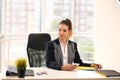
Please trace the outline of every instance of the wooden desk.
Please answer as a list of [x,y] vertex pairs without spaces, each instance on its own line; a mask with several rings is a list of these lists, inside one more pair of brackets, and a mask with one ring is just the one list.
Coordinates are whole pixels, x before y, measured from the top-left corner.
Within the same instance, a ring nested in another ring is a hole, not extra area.
[[[87,71],[81,70],[67,71],[63,71],[50,69],[45,67],[40,67],[42,68],[29,68],[31,69],[35,70],[34,71],[35,76],[25,76],[25,78],[19,78],[16,76],[8,76],[10,77],[6,76],[5,75],[5,70],[1,76],[1,80],[120,80],[120,77],[110,77],[108,78],[103,76],[99,74],[94,71]],[[47,74],[44,74],[45,71]],[[40,73],[43,72],[43,74]]]

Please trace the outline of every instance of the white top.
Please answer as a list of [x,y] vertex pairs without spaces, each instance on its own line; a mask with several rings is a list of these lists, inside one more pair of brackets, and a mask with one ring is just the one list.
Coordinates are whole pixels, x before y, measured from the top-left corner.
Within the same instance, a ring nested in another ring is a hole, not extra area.
[[61,41],[60,43],[63,56],[63,65],[68,64],[68,45],[67,47],[68,42],[67,41],[66,45],[62,45]]

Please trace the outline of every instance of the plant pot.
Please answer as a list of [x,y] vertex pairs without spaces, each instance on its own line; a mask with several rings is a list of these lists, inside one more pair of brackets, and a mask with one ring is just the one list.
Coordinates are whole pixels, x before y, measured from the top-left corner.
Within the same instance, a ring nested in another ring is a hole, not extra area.
[[20,78],[24,78],[25,76],[25,74],[26,70],[18,70],[18,77]]

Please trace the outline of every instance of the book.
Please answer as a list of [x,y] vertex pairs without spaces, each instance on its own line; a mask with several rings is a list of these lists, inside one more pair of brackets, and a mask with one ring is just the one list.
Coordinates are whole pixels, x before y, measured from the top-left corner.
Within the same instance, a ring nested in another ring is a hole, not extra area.
[[93,67],[89,67],[83,66],[78,66],[77,69],[80,70],[85,70],[92,71],[97,70]]
[[115,77],[120,76],[120,72],[113,70],[96,70],[96,72],[104,76],[109,77]]
[[[10,66],[10,65],[7,67],[6,76],[17,76],[18,75],[17,68],[14,66]],[[25,76],[34,76],[34,71],[30,69],[26,69]]]

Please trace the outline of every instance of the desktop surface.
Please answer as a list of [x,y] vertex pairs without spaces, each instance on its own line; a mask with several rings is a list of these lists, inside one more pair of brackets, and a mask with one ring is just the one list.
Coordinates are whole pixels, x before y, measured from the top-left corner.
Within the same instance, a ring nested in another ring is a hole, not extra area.
[[78,69],[71,71],[65,71],[50,69],[45,67],[41,67],[39,68],[30,68],[30,69],[34,70],[34,76],[25,76],[25,78],[19,78],[16,76],[6,76],[5,74],[5,70],[3,71],[1,76],[1,80],[120,80],[120,77],[106,77],[99,74],[94,71],[80,70],[76,70]]

